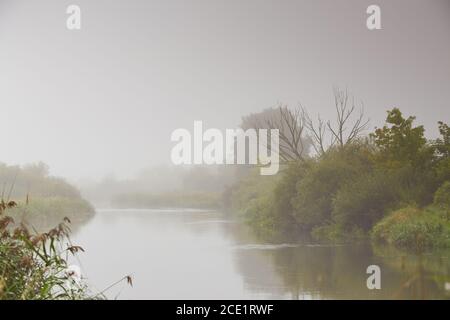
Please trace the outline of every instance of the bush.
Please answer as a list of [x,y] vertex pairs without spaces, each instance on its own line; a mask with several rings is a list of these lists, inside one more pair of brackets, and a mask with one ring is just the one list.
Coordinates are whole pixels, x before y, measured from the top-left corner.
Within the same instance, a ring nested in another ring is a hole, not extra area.
[[395,245],[394,246],[420,250],[431,247],[450,247],[450,224],[442,210],[432,207],[421,209],[410,206],[393,212],[375,225],[371,234],[374,241]]
[[274,214],[272,197],[260,197],[251,200],[247,205],[240,213],[244,219],[246,223],[250,225],[258,236],[263,239],[268,239],[272,240],[277,237],[278,233],[282,230],[277,226],[278,222]]
[[450,181],[446,181],[436,192],[434,196],[434,204],[437,206],[442,207],[440,208],[450,209]]
[[292,200],[296,195],[296,186],[304,177],[308,170],[308,162],[295,162],[291,164],[283,171],[281,176],[277,183],[273,192],[273,214],[277,222],[277,225],[281,233],[297,238],[306,236],[304,230],[297,222],[294,216],[294,209],[292,204]]
[[[245,191],[242,184],[238,190],[241,195],[247,195],[247,198],[242,199],[245,204],[244,209],[240,211],[248,224],[256,231],[257,235],[266,240],[275,241],[275,242],[296,240],[302,236],[300,227],[296,222],[292,214],[293,210],[291,203],[292,198],[296,192],[295,186],[305,172],[305,167],[299,163],[293,163],[286,167],[282,172],[278,178],[273,177],[255,176],[246,182],[253,182],[245,185]],[[253,193],[248,191],[253,189]]]
[[[269,235],[280,234],[312,234],[315,238],[341,242],[363,237],[373,228],[373,238],[400,246],[423,247],[448,245],[448,216],[450,211],[450,129],[445,123],[439,122],[440,139],[432,141],[426,139],[424,126],[415,126],[415,117],[404,117],[399,109],[393,108],[388,114],[385,126],[377,129],[366,138],[358,138],[346,144],[336,144],[313,158],[306,158],[290,164],[276,177],[264,178],[256,174],[252,174],[242,180],[229,193],[235,211],[241,212],[251,224],[262,233]],[[415,208],[428,206],[434,201],[434,205],[423,210]],[[386,217],[386,213],[403,207]]]
[[396,194],[394,183],[384,171],[370,174],[364,174],[340,188],[333,200],[333,218],[336,223],[345,226],[355,226],[367,231],[378,221],[384,216],[386,209],[393,205],[397,197]]
[[284,231],[279,225],[280,223],[277,217],[274,208],[274,198],[273,194],[278,180],[278,176],[260,176],[259,169],[255,168],[232,188],[231,193],[231,208],[232,212],[244,220],[248,225],[252,227],[258,236],[264,239],[273,239],[277,233]]
[[372,165],[366,145],[362,144],[349,145],[349,146],[331,151],[323,157],[309,164],[303,177],[297,184],[295,197],[291,200],[294,210],[294,217],[298,224],[302,226],[307,230],[311,230],[316,227],[330,224],[332,222],[333,200],[341,187],[353,182],[360,175],[370,171]]
[[339,243],[347,243],[351,241],[355,241],[362,240],[367,238],[366,232],[362,229],[356,226],[349,227],[345,227],[341,224],[333,223],[335,224],[331,224],[314,228],[311,233],[313,238],[318,241],[324,242]]
[[242,213],[252,200],[271,195],[275,189],[276,183],[278,179],[278,175],[270,176],[261,176],[258,168],[254,168],[236,184],[233,187],[231,193],[231,208],[233,212],[238,213]]

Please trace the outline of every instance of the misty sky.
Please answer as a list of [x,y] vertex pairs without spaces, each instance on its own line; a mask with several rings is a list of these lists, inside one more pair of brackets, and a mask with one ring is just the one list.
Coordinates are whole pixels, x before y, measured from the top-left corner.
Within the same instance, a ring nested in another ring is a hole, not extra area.
[[[334,110],[332,88],[336,85],[349,90],[365,104],[366,113],[371,119],[371,128],[381,125],[387,109],[397,106],[406,114],[414,114],[429,130],[429,135],[435,135],[437,120],[450,121],[450,0],[328,1],[199,0],[123,1],[104,0],[40,1],[0,0],[0,136],[1,142],[0,161],[13,164],[43,161],[49,165],[52,173],[75,179],[92,177],[97,178],[113,172],[120,177],[130,176],[144,167],[170,162],[170,133],[177,128],[184,127],[192,130],[193,120],[203,120],[206,127],[233,128],[239,124],[241,116],[273,106],[280,102],[295,106],[300,102],[313,114],[321,113],[325,118]],[[79,32],[66,30],[66,7],[71,4],[80,5],[82,12],[82,28]],[[382,11],[382,30],[370,31],[366,29],[366,7],[371,4],[379,4]]]

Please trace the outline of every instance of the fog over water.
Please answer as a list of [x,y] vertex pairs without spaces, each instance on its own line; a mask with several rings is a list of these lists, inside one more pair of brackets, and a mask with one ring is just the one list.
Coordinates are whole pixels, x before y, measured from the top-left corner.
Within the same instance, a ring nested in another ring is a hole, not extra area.
[[[0,156],[1,220],[0,299],[16,297],[38,299],[56,298],[53,276],[64,277],[65,260],[41,257],[57,242],[63,254],[73,253],[69,261],[88,283],[76,299],[102,296],[112,299],[450,299],[450,127],[437,121],[450,122],[450,0],[376,0],[381,10],[381,30],[367,29],[367,8],[374,0],[95,0],[0,0]],[[218,146],[213,155],[193,146],[192,157],[198,165],[173,165],[171,133],[185,127],[179,138],[195,134],[194,123],[203,129],[216,128],[210,140],[198,135],[188,145]],[[223,144],[246,141],[226,134],[225,129],[253,129],[253,144],[237,146],[235,159],[219,152]],[[76,4],[81,10],[81,30],[68,30],[66,7]],[[38,289],[31,272],[48,277]],[[279,139],[263,142],[272,128]],[[279,174],[261,173],[273,164]],[[246,165],[228,163],[249,156]],[[211,158],[219,161],[212,165],[199,165]],[[65,239],[65,223],[72,228]],[[232,159],[225,165],[218,164],[223,158]],[[48,262],[57,263],[51,274]]]
[[98,179],[112,173],[119,177],[133,176],[143,168],[170,162],[170,133],[177,128],[184,127],[192,130],[193,120],[203,120],[206,127],[235,128],[243,115],[283,103],[295,106],[300,102],[313,114],[320,113],[326,118],[334,111],[332,89],[335,85],[346,88],[364,103],[367,116],[372,119],[371,128],[381,125],[387,109],[397,106],[406,114],[414,114],[428,129],[431,136],[436,134],[436,123],[449,108],[450,94],[450,18],[450,3],[446,0],[424,1],[415,0],[377,1],[382,10],[382,30],[371,32],[365,27],[366,9],[372,1],[205,1],[76,1],[82,11],[82,30],[74,32],[66,30],[66,8],[72,1],[40,1],[0,0],[0,108],[3,121],[0,127],[0,135],[9,137],[1,144],[8,152],[2,155],[1,161],[12,164],[42,161],[48,164],[53,174],[67,177],[74,181],[81,179]]
[[[84,246],[86,250],[75,263],[82,265],[83,275],[95,291],[100,291],[129,273],[133,278],[133,288],[122,283],[104,293],[110,298],[129,299],[423,299],[448,299],[443,280],[448,274],[448,254],[428,253],[425,260],[412,254],[401,254],[387,250],[378,252],[366,245],[271,244],[257,239],[244,225],[218,212],[203,210],[107,210],[98,210],[95,218],[74,234],[73,240],[78,244]],[[371,264],[379,265],[383,271],[383,290],[366,290],[366,267]],[[412,279],[420,279],[420,285],[404,285]]]

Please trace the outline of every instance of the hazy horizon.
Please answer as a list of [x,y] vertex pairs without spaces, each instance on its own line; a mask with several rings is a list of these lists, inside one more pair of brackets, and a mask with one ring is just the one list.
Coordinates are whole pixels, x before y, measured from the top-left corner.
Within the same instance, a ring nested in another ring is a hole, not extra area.
[[448,120],[443,116],[450,106],[450,18],[450,2],[446,0],[427,1],[375,1],[382,9],[382,30],[370,31],[366,28],[366,8],[374,1],[283,1],[274,6],[274,1],[147,1],[75,1],[82,9],[82,30],[68,31],[65,25],[67,16],[65,9],[74,1],[17,1],[0,0],[0,108],[4,120],[0,130],[4,152],[0,161],[10,164],[23,164],[42,161],[49,165],[52,174],[66,177],[71,180],[98,179],[110,174],[120,177],[132,177],[144,168],[170,163],[171,133],[176,128],[192,128],[194,120],[202,120],[207,127],[234,128],[239,125],[242,116],[274,106],[280,103],[294,107],[301,103],[314,115],[318,113],[329,118],[334,110],[332,87],[337,86],[347,89],[364,103],[366,115],[371,119],[370,128],[382,125],[388,109],[399,107],[405,115],[416,115],[418,123],[424,124],[429,136],[435,136],[438,120]]

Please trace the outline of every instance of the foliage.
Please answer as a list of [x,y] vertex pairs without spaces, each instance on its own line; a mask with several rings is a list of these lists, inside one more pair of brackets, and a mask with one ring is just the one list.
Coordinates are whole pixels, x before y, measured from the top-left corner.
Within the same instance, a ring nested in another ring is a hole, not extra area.
[[375,225],[372,232],[372,238],[378,242],[383,242],[400,247],[410,248],[416,250],[422,250],[429,247],[450,247],[450,222],[443,211],[434,207],[429,207],[422,209],[410,206],[398,210],[393,212]]
[[2,192],[3,198],[23,199],[28,195],[35,197],[56,197],[77,198],[81,198],[79,191],[73,186],[68,183],[63,179],[58,177],[49,176],[49,169],[47,165],[43,163],[32,164],[23,166],[9,166],[0,162],[0,187],[2,187]]
[[285,106],[280,105],[276,108],[270,108],[258,113],[253,113],[243,117],[240,127],[244,130],[251,129],[255,129],[259,132],[260,129],[277,129],[279,132],[279,147],[278,154],[281,161],[304,160],[308,153],[312,142],[309,136],[306,135],[306,120],[304,112],[299,108],[292,110]]
[[379,149],[376,155],[377,166],[386,169],[388,174],[394,174],[402,182],[399,191],[403,191],[404,202],[414,202],[420,205],[424,205],[431,202],[433,195],[439,184],[436,178],[434,167],[434,159],[435,149],[432,144],[428,143],[424,135],[425,130],[423,126],[413,126],[415,117],[404,118],[399,109],[395,108],[388,112],[386,122],[387,124],[381,128],[376,129],[371,135],[375,144]]
[[439,122],[439,130],[441,137],[435,140],[432,144],[435,151],[435,155],[434,159],[435,163],[435,169],[437,180],[441,183],[443,183],[450,180],[450,127],[446,124],[442,122]]
[[350,183],[348,183],[340,188],[333,200],[333,216],[335,221],[341,224],[347,224],[352,223],[366,230],[373,224],[374,220],[378,219],[383,215],[385,208],[390,206],[395,199],[395,193],[391,178],[390,179],[382,173],[376,172],[362,175]]
[[[312,235],[316,239],[337,242],[346,242],[365,237],[374,228],[373,237],[396,245],[416,247],[439,246],[447,245],[447,223],[444,219],[448,213],[450,167],[450,128],[445,124],[439,121],[439,129],[441,137],[435,140],[427,140],[424,134],[425,128],[414,124],[415,117],[404,117],[398,108],[388,111],[386,123],[382,128],[378,128],[365,139],[360,137],[345,144],[336,144],[313,157],[288,164],[278,176],[267,179],[254,175],[248,176],[235,185],[231,193],[233,209],[240,212],[259,233],[270,238],[283,234],[295,239],[300,234]],[[434,207],[428,207],[434,201]]]
[[343,224],[335,223],[330,224],[321,226],[314,228],[311,232],[312,238],[317,241],[329,243],[345,243],[358,241],[363,240],[367,238],[366,233],[364,230],[356,226],[344,226]]
[[332,214],[333,210],[333,200],[340,188],[349,183],[359,176],[362,172],[366,172],[371,169],[372,165],[367,148],[365,144],[353,144],[342,148],[335,148],[322,157],[316,160],[311,162],[302,179],[297,183],[295,196],[291,199],[294,210],[293,214],[296,221],[307,230],[311,230],[317,227],[329,224],[333,218]]
[[231,189],[230,202],[231,211],[235,212],[251,225],[258,235],[269,238],[273,237],[277,231],[276,223],[276,219],[273,214],[272,195],[275,185],[276,176],[261,176],[258,169],[256,168],[247,173],[235,187]]
[[450,214],[450,181],[446,181],[436,192],[434,196],[434,205],[446,211],[449,216]]
[[67,225],[70,221],[66,219],[56,227],[45,233],[36,234],[32,235],[24,225],[13,226],[14,222],[12,218],[4,214],[6,210],[15,207],[15,202],[6,203],[2,201],[0,205],[0,299],[32,299],[36,300],[47,299],[83,299],[89,296],[86,284],[75,277],[69,272],[67,260],[69,254],[84,250],[80,247],[71,245],[68,239],[69,229]]
[[28,202],[22,200],[18,202],[16,207],[9,210],[7,214],[13,218],[17,222],[23,223],[27,226],[32,227],[36,230],[41,232],[49,229],[56,225],[66,217],[70,219],[72,223],[72,227],[78,227],[93,217],[94,213],[94,209],[86,200],[79,198],[53,197],[46,198],[30,198]]
[[387,124],[381,128],[377,128],[371,135],[373,137],[375,145],[379,147],[380,151],[379,156],[380,160],[385,163],[390,167],[400,167],[407,163],[411,163],[415,166],[420,166],[423,162],[426,150],[424,150],[426,145],[426,140],[424,136],[424,127],[422,126],[413,127],[413,123],[416,117],[409,117],[405,119],[398,108],[395,108],[388,112],[388,115],[386,121]]
[[77,188],[68,183],[63,179],[49,175],[49,167],[43,163],[39,163],[21,166],[10,166],[0,163],[0,185],[2,189],[1,199],[8,201],[11,199],[16,199],[18,203],[16,207],[9,210],[8,214],[14,218],[16,222],[24,223],[27,227],[32,227],[39,231],[44,231],[49,229],[56,225],[65,217],[69,217],[75,227],[91,218],[94,213],[94,209],[87,201],[82,198],[80,193]]

